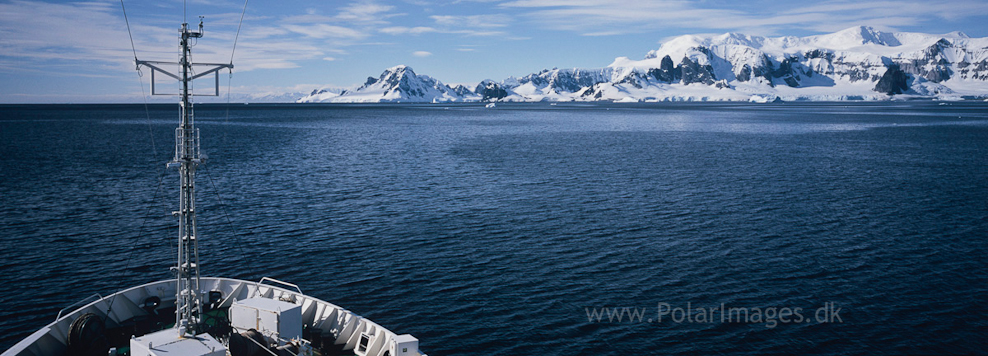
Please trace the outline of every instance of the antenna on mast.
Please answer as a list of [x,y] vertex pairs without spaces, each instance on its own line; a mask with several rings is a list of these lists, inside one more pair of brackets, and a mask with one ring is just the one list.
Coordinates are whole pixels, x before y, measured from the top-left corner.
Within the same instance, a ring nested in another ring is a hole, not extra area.
[[[215,94],[204,94],[208,96],[219,96],[219,79],[218,72],[223,69],[232,69],[234,64],[204,63],[190,63],[191,52],[190,39],[203,37],[203,22],[201,16],[198,31],[190,30],[187,22],[179,28],[181,55],[179,62],[168,62],[135,60],[137,67],[145,66],[151,69],[151,95],[179,95],[181,99],[180,125],[176,130],[175,152],[173,160],[168,163],[168,167],[178,167],[180,176],[180,196],[179,209],[171,214],[179,219],[179,232],[177,266],[172,268],[176,273],[177,284],[176,315],[176,324],[180,337],[195,337],[199,332],[202,313],[202,293],[200,286],[199,260],[196,221],[195,176],[197,167],[201,162],[199,146],[199,131],[195,128],[191,100],[193,94],[190,85],[192,81],[211,73],[215,75]],[[176,94],[160,94],[156,92],[155,77],[157,71],[180,82],[180,92]],[[162,65],[178,65],[178,71],[173,73],[160,67]],[[206,69],[194,74],[193,68],[198,66]]]

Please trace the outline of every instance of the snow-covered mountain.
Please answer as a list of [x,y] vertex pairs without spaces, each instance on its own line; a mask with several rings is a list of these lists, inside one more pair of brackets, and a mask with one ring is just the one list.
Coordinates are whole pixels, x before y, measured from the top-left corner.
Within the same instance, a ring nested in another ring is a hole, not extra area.
[[338,102],[359,103],[382,102],[438,102],[459,101],[476,96],[468,89],[464,87],[452,88],[433,78],[423,75],[417,75],[410,67],[401,65],[386,69],[379,77],[368,77],[365,83],[353,90],[334,91],[318,89],[296,102]]
[[686,35],[667,41],[640,60],[619,57],[606,67],[593,69],[552,69],[500,81],[486,80],[471,88],[460,86],[452,88],[430,77],[416,74],[407,66],[391,68],[352,91],[320,93],[318,89],[298,102],[397,102],[512,101],[599,101],[736,100],[885,100],[894,97],[937,97],[943,99],[977,98],[988,97],[988,38],[971,38],[960,32],[938,35],[898,32],[882,32],[869,27],[854,27],[831,34],[803,37],[763,37],[732,33],[709,37]]

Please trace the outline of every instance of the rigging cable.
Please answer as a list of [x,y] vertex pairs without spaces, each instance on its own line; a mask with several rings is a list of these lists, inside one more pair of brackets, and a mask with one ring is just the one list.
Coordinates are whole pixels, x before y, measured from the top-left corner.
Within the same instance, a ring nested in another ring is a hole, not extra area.
[[[213,191],[220,203],[223,209],[225,219],[230,226],[234,236],[238,241],[237,245],[243,259],[248,272],[252,278],[256,278],[257,275],[254,274],[253,270],[250,266],[250,260],[247,258],[243,248],[244,242],[241,237],[231,219],[228,207],[225,201],[220,194],[216,186],[208,169],[208,164],[203,164],[202,166],[205,174],[209,181]],[[246,228],[251,235],[254,235],[250,228]]]
[[153,157],[157,157],[156,144],[155,146],[154,136],[152,128],[152,123],[150,117],[148,105],[148,101],[146,93],[143,86],[143,76],[139,69],[138,71],[139,83],[142,93],[142,97],[144,101],[144,107],[146,115],[150,140],[150,145],[151,143]]
[[[239,38],[239,34],[241,31],[242,25],[246,10],[249,0],[245,0],[245,1],[242,13],[239,24],[238,23],[238,28],[233,46],[233,51],[232,49],[230,63],[232,65],[237,43],[237,42]],[[232,70],[231,68],[231,72],[232,74]]]
[[[231,228],[233,235],[238,241],[237,246],[240,252],[248,272],[253,279],[257,277],[250,265],[250,261],[247,257],[243,248],[244,242],[237,230],[231,219],[228,207],[225,201],[220,194],[213,179],[208,169],[208,164],[202,164],[203,170],[213,189],[213,191],[220,203],[224,212],[224,217]],[[249,0],[245,1],[231,53],[230,62],[232,66],[235,54],[236,46],[238,41]],[[232,68],[229,68],[227,95],[226,116],[225,122],[229,123],[231,100],[232,74]],[[248,233],[253,234],[248,226]],[[226,136],[226,132],[224,132],[224,139]]]
[[[232,74],[232,69],[230,69],[228,79],[227,101],[226,110],[226,115],[225,119],[224,124],[229,125],[231,98]],[[224,135],[223,139],[225,144],[227,141],[227,131],[229,130],[224,130]]]
[[[125,274],[129,267],[136,253],[135,249],[143,236],[144,232],[152,211],[154,201],[156,201],[163,182],[166,170],[161,168],[160,172],[158,182],[152,198],[149,204],[143,220],[142,224],[135,242],[131,247],[131,249],[123,269],[122,270]],[[116,298],[120,293],[115,293],[108,303],[106,317],[109,317],[114,302]],[[150,241],[149,243],[146,245],[150,245]]]
[[[121,6],[127,27],[133,55],[141,89],[152,147],[153,156],[157,158],[157,154],[150,117],[147,96],[143,86],[143,74],[140,69],[136,64],[137,60],[136,50],[131,29],[123,0],[120,0]],[[158,183],[154,192],[135,241],[136,243],[131,246],[131,250],[126,261],[122,271],[127,272],[135,254],[135,249],[143,236],[150,216],[154,201],[156,201],[161,188],[166,171],[165,169],[161,169],[158,179]],[[240,240],[240,236],[236,231],[235,227],[230,219],[228,210],[225,202],[216,187],[208,170],[209,169],[203,169],[209,179],[214,191],[226,213],[225,218],[233,231],[234,237]],[[238,246],[249,274],[253,277],[254,273],[250,266],[241,242]],[[246,9],[247,1],[245,0],[244,9],[241,18],[231,55],[231,65],[237,41]],[[116,293],[110,300],[107,307],[106,318],[109,317],[114,302],[118,293]],[[186,2],[183,0],[183,16],[186,16]],[[229,106],[229,92],[230,82],[228,79],[228,108]],[[232,68],[229,75],[232,79]],[[203,168],[208,167],[203,164]]]
[[[239,39],[239,35],[241,31],[243,22],[248,4],[249,0],[245,0],[240,20],[238,24],[238,28],[236,33],[235,38],[231,52],[230,64],[232,65],[235,54],[237,44]],[[229,118],[229,110],[231,99],[232,75],[232,66],[229,70],[228,81],[227,99],[228,99],[226,111],[226,121],[228,124]]]
[[[238,24],[238,28],[235,37],[231,53],[230,63],[232,66],[240,31],[241,33],[242,26],[249,0],[245,0],[240,20]],[[227,97],[226,116],[225,123],[228,124],[230,115],[231,96],[232,78],[232,68],[233,67],[229,68],[228,83]],[[224,139],[226,139],[226,133],[224,133]]]
[[136,64],[138,60],[136,53],[136,46],[135,46],[128,18],[123,0],[120,0],[120,2],[128,32],[134,58],[135,68],[138,73],[138,77],[143,99],[148,126],[150,141],[152,148],[153,157],[157,157],[156,147],[149,112],[147,96],[143,86],[143,74],[140,69],[140,67]]
[[[136,67],[137,57],[131,29],[123,0],[120,0],[121,6],[127,27],[135,62],[136,69],[138,73],[139,85],[141,87],[142,95],[152,150],[152,161],[156,158],[157,154],[153,131],[149,111],[149,106],[147,96],[143,86],[143,74],[138,65]],[[135,248],[140,242],[144,234],[151,212],[154,203],[157,199],[166,171],[163,167],[159,172],[158,183],[150,201],[141,226],[133,244],[124,267],[122,271],[127,272],[135,254]],[[108,317],[116,297],[116,293],[109,301],[106,315]]]
[[134,55],[135,63],[137,59],[136,50],[136,49],[134,45],[133,37],[131,31],[129,23],[129,20],[127,16],[126,11],[123,0],[120,0],[121,5],[123,13],[127,27],[131,45],[132,45],[132,50]]

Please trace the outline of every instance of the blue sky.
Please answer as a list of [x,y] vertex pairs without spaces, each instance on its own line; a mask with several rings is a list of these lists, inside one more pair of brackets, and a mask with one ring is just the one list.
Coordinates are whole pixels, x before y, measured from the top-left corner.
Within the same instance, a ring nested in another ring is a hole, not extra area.
[[[233,93],[278,93],[357,84],[389,67],[404,64],[449,84],[472,84],[488,78],[498,80],[554,67],[604,67],[620,56],[641,58],[665,39],[684,34],[715,34],[730,32],[770,36],[789,35],[804,36],[831,32],[863,24],[885,30],[933,33],[961,31],[973,37],[988,37],[988,2],[981,0],[814,1],[540,0],[454,0],[352,1],[250,0],[234,59],[236,67],[231,84]],[[141,90],[119,0],[75,2],[62,1],[0,0],[0,103],[45,102],[142,102]],[[148,1],[124,1],[140,59],[174,61],[177,56],[177,30],[185,13],[189,23],[197,23],[199,15],[205,16],[205,35],[194,48],[195,61],[228,62],[244,2],[232,0]]]

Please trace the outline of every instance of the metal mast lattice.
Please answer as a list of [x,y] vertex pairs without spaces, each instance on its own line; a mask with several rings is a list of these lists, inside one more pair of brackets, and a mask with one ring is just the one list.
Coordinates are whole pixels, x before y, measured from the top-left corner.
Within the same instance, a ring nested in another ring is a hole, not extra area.
[[[193,80],[212,73],[216,73],[216,91],[212,96],[218,95],[219,88],[218,71],[225,68],[232,70],[233,64],[201,63],[192,63],[190,39],[197,39],[203,37],[203,24],[201,20],[197,31],[190,30],[187,23],[183,23],[180,29],[180,46],[181,54],[178,62],[136,61],[137,67],[146,66],[151,68],[151,95],[168,95],[155,92],[155,73],[159,72],[180,82],[179,95],[181,99],[180,125],[176,130],[175,154],[169,166],[178,167],[180,176],[180,193],[179,210],[172,213],[179,219],[179,234],[176,273],[177,286],[176,313],[176,326],[181,337],[198,335],[202,310],[202,296],[204,292],[200,288],[199,260],[196,221],[195,176],[197,167],[201,162],[199,146],[199,131],[195,128],[193,109],[190,99],[193,95],[190,84]],[[172,73],[157,66],[165,64],[178,65],[178,74]],[[196,65],[209,67],[196,75],[193,69]]]

